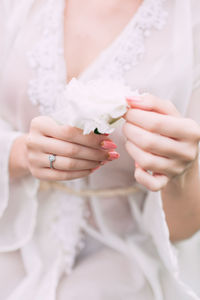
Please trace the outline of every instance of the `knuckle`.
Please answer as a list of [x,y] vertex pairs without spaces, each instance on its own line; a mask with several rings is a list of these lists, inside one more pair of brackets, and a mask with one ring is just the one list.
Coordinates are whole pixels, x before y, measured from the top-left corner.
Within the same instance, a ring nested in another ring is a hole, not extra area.
[[181,174],[183,172],[183,168],[179,166],[177,166],[174,168],[173,169],[170,173],[172,173],[170,175],[172,178],[177,176]]
[[71,145],[70,146],[70,150],[69,151],[70,155],[75,156],[79,153],[79,147],[77,145],[73,144]]
[[189,162],[194,161],[196,158],[198,154],[198,150],[197,146],[196,148],[192,146],[193,147],[189,146],[188,146],[186,151],[185,151],[183,155],[184,159],[184,161]]
[[193,127],[193,137],[195,141],[199,141],[200,139],[200,126],[193,120],[192,119]]
[[183,119],[183,120],[187,126],[187,128],[190,128],[190,135],[191,139],[197,141],[195,140],[199,141],[200,139],[200,128],[199,124],[195,123],[197,122],[195,121],[194,120],[189,118],[187,118]]
[[30,127],[32,129],[38,129],[38,128],[40,125],[43,119],[45,119],[46,122],[46,118],[43,116],[39,116],[37,117],[36,117],[31,120]]
[[150,150],[154,149],[156,142],[156,141],[155,137],[147,135],[144,135],[142,139],[141,139],[143,143],[143,149],[146,150]]
[[187,153],[187,157],[186,157],[188,162],[190,162],[195,160],[198,154],[198,153],[197,149],[191,149],[193,150],[189,150],[191,151]]
[[68,125],[67,125],[63,127],[63,132],[67,139],[71,139],[72,138],[74,134],[73,129],[74,128]]
[[72,170],[75,168],[76,164],[74,160],[69,158],[67,161],[67,169]]
[[30,129],[34,129],[33,128],[37,127],[38,122],[38,118],[33,118],[31,121],[30,125]]
[[171,177],[174,177],[180,175],[182,172],[183,174],[185,164],[175,161],[174,160],[168,168],[168,175],[169,173]]
[[29,163],[31,164],[29,165],[32,165],[34,161],[34,156],[32,152],[30,150],[27,154],[27,158]]
[[27,135],[26,140],[26,145],[28,149],[34,148],[33,147],[35,143],[35,140],[33,135],[32,134],[28,134],[30,135]]
[[157,119],[156,117],[150,125],[150,131],[157,131],[158,128],[162,128],[162,120],[161,119],[157,117]]
[[144,156],[139,159],[138,160],[139,164],[141,165],[143,169],[148,170],[148,169],[152,169],[153,164],[154,166],[153,159],[146,156]]

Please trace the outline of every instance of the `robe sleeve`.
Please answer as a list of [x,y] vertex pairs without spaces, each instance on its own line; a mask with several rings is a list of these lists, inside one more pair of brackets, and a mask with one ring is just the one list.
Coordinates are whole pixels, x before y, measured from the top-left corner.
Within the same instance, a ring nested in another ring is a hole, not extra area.
[[[154,256],[158,256],[162,263],[162,267],[160,270],[160,278],[166,299],[200,299],[200,290],[199,283],[200,271],[199,266],[200,262],[200,258],[199,254],[200,250],[200,230],[191,237],[180,242],[172,244],[169,237],[169,231],[162,202],[161,193],[159,192],[149,192],[145,201],[142,214],[140,220],[141,231],[143,231],[146,235],[151,237],[152,249]],[[193,55],[193,78],[191,78],[192,83],[192,87],[186,116],[196,121],[200,126],[200,21],[199,17],[200,5],[200,0],[191,0],[192,43]],[[199,156],[199,164],[200,162],[200,154]],[[131,205],[135,205],[133,201]]]
[[13,143],[16,138],[21,135],[21,133],[13,130],[11,126],[6,122],[0,118],[0,252],[9,251],[13,251],[22,247],[31,237],[35,228],[37,209],[37,197],[38,181],[31,176],[27,176],[21,179],[9,180],[9,161],[10,151]]
[[[22,134],[22,133],[16,130],[1,114],[0,117],[0,252],[13,251],[20,248],[25,245],[32,235],[35,227],[37,210],[37,199],[38,181],[31,176],[27,176],[21,179],[15,180],[10,180],[9,175],[9,163],[10,151],[14,140]],[[3,78],[3,59],[5,50],[4,48],[6,36],[6,22],[8,14],[8,2],[2,0],[0,3],[0,98],[4,97],[2,92]]]

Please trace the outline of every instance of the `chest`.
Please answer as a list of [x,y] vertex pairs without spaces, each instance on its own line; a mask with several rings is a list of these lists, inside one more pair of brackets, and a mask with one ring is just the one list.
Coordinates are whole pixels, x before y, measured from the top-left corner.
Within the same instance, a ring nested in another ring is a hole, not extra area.
[[65,8],[64,29],[64,51],[68,74],[68,80],[81,74],[98,56],[101,52],[111,44],[124,28],[137,10],[142,1],[143,0],[131,1],[119,1],[114,5],[109,5],[104,0],[99,5],[97,0],[97,2],[89,0],[82,2],[84,1],[68,1]]

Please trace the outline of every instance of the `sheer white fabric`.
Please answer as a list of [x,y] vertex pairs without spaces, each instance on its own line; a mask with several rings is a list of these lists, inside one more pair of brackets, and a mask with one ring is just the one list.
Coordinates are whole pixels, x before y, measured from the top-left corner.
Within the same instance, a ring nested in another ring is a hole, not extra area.
[[[171,245],[161,201],[160,194],[143,191],[129,197],[116,197],[109,199],[90,198],[93,216],[98,226],[98,231],[87,222],[83,199],[70,196],[58,190],[44,191],[39,190],[39,182],[31,177],[9,181],[8,170],[9,151],[13,141],[19,134],[28,130],[31,119],[41,113],[47,113],[53,110],[56,99],[62,92],[67,80],[62,47],[63,39],[63,22],[64,0],[28,1],[10,1],[0,0],[0,7],[0,79],[0,121],[0,251],[3,258],[9,251],[16,263],[16,271],[13,275],[9,263],[7,269],[10,274],[10,282],[3,281],[0,293],[0,299],[17,300],[48,300],[109,299],[165,300],[178,299],[187,300],[200,299],[200,290],[198,286],[199,271],[198,266],[200,242],[199,232],[190,239],[176,245]],[[85,81],[101,77],[108,78],[114,76],[142,92],[147,91],[165,99],[172,100],[183,115],[187,114],[199,122],[200,74],[200,45],[198,12],[200,11],[200,4],[198,0],[144,0],[140,9],[117,39],[79,76],[79,80]],[[66,183],[76,189],[84,188],[104,188],[127,187],[135,184],[133,163],[125,151],[123,134],[120,129],[111,135],[119,146],[120,160],[105,166],[85,180],[80,180]],[[80,251],[84,233],[86,239],[84,249]],[[48,27],[47,20],[51,20],[52,26]],[[0,278],[3,270],[0,265]]]

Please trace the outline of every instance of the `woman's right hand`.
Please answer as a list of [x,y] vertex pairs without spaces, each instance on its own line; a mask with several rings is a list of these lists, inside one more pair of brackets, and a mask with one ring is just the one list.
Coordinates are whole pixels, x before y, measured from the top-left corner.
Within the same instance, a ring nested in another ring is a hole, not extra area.
[[[33,119],[31,123],[29,134],[26,136],[27,156],[28,167],[31,174],[35,177],[42,180],[53,180],[57,181],[61,180],[70,180],[87,176],[97,168],[107,162],[118,158],[119,154],[114,151],[116,145],[110,141],[106,135],[99,135],[92,133],[88,135],[83,135],[83,130],[65,125],[58,125],[51,117],[41,116]],[[56,155],[56,159],[53,163],[53,169],[50,168],[49,155],[52,154]]]

